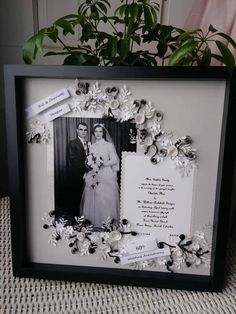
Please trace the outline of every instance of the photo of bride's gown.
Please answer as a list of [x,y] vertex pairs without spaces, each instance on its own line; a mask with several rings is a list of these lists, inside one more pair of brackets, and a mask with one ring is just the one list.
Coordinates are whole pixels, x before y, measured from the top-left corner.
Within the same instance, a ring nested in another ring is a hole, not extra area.
[[117,222],[119,218],[119,187],[117,181],[117,172],[119,165],[119,161],[113,144],[102,139],[96,142],[90,146],[90,154],[93,153],[101,157],[104,164],[95,172],[94,170],[88,171],[85,175],[85,182],[83,194],[81,199],[80,210],[81,215],[86,217],[95,227],[100,227],[105,220],[109,217],[114,218]]

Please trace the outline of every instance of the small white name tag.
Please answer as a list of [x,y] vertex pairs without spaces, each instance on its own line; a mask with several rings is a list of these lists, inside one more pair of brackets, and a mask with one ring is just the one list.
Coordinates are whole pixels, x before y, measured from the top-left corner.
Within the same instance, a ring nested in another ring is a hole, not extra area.
[[45,124],[67,113],[71,111],[70,106],[67,104],[63,104],[58,106],[57,107],[47,111],[47,112],[42,114],[40,120],[42,124]]
[[144,252],[156,249],[157,247],[157,242],[155,238],[153,237],[141,237],[139,238],[133,239],[129,241],[126,242],[125,247],[126,250],[128,254],[132,254],[137,253]]
[[160,257],[169,256],[170,254],[169,248],[159,249],[158,247],[157,249],[150,251],[139,253],[131,254],[124,256],[120,257],[120,261],[122,265],[136,262],[143,261]]
[[137,239],[128,241],[125,245],[125,249],[127,253],[125,256],[120,257],[120,260],[121,264],[127,264],[142,261],[159,257],[167,256],[171,255],[170,254],[169,248],[158,249],[157,244],[157,240],[153,237],[143,237]]
[[43,111],[60,102],[71,97],[71,96],[68,90],[66,89],[62,89],[35,103],[26,109],[27,114],[27,118],[30,118]]

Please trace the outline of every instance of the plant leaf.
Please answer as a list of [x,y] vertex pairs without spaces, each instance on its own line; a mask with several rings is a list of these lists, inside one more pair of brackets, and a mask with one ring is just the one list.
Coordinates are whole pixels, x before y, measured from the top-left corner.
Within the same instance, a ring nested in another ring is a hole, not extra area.
[[130,13],[133,20],[135,20],[137,17],[139,9],[137,3],[136,4],[135,2],[131,4],[130,7]]
[[212,53],[211,55],[211,50],[207,45],[206,48],[205,48],[203,53],[202,58],[203,59],[199,60],[198,65],[203,66],[209,66],[211,61]]
[[112,58],[116,56],[117,52],[117,46],[118,42],[117,37],[110,36],[109,40],[108,38],[108,43],[107,47],[109,56],[113,57]]
[[93,29],[91,25],[91,23],[87,22],[83,25],[82,32],[82,36],[81,41],[86,40],[87,40],[89,36],[90,36],[93,31]]
[[236,49],[236,43],[233,39],[233,38],[228,35],[224,33],[219,32],[219,33],[216,34],[224,38]]
[[105,4],[101,2],[97,2],[97,6],[106,14],[107,14],[107,8]]
[[156,25],[157,23],[157,14],[155,9],[153,8],[155,7],[150,6],[150,8],[153,18],[153,24]]
[[227,67],[230,73],[232,73],[234,69],[235,65],[235,62],[234,57],[229,49],[226,45],[221,42],[217,40],[216,39],[216,44],[222,55],[223,59],[223,63],[226,64]]
[[46,33],[49,38],[55,43],[57,42],[58,36],[58,30],[55,26],[51,26],[53,27],[47,28],[47,32]]
[[151,28],[153,25],[153,18],[151,13],[148,7],[144,5],[143,7],[144,13],[144,19],[146,27]]
[[215,54],[212,54],[212,57],[217,60],[221,62],[221,63],[225,62],[223,60],[223,57],[219,55]]
[[98,65],[99,63],[99,59],[95,56],[90,55],[83,53],[76,53],[78,54],[73,54],[68,56],[64,61],[64,65]]
[[190,33],[188,32],[183,32],[178,38],[176,42],[178,44],[180,44],[182,40],[186,40],[184,39],[191,37]]
[[125,4],[122,5],[115,10],[115,14],[118,15],[120,15],[122,17],[125,11],[127,5]]
[[22,50],[22,55],[23,59],[26,64],[31,64],[34,59],[35,61],[36,54],[37,56],[38,51],[42,51],[42,47],[44,36],[45,38],[45,34],[46,28],[42,29],[35,35],[30,38],[23,47]]
[[194,50],[197,45],[198,44],[194,41],[189,41],[191,42],[188,42],[176,49],[170,57],[169,61],[169,65],[172,66],[178,65],[178,63],[190,53]]
[[57,26],[61,27],[63,30],[63,34],[66,35],[69,33],[73,34],[75,33],[73,27],[70,22],[69,22],[65,19],[61,19],[57,20],[54,24]]
[[217,28],[216,30],[210,23],[210,25],[208,29],[209,31],[213,33],[217,32]]
[[129,41],[126,37],[126,39],[121,39],[120,41],[119,50],[119,54],[121,58],[121,60],[123,60],[127,57],[129,49]]

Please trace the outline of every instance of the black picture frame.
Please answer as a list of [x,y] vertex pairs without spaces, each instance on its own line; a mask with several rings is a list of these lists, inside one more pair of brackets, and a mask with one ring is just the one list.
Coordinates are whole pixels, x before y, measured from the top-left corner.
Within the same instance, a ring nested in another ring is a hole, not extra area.
[[[235,73],[231,77],[225,68],[217,67],[202,68],[196,67],[151,67],[129,67],[59,66],[5,65],[5,88],[6,110],[7,140],[9,180],[9,189],[11,213],[11,227],[13,276],[22,277],[88,282],[123,285],[206,291],[221,291],[224,283],[225,260],[227,248],[227,239],[229,228],[230,208],[235,156],[235,145],[232,145],[236,126],[234,121],[236,94],[233,85],[235,85]],[[24,92],[22,81],[26,78],[72,78],[79,77],[83,79],[130,80],[160,80],[167,81],[171,79],[176,81],[195,80],[225,80],[226,86],[223,120],[218,168],[218,174],[215,203],[213,243],[214,262],[209,276],[161,272],[148,272],[144,271],[110,268],[103,268],[79,266],[32,263],[29,259],[29,248],[27,242],[29,235],[26,226],[27,213],[25,209],[26,188],[24,175],[25,171],[24,140],[24,112],[23,108]]]

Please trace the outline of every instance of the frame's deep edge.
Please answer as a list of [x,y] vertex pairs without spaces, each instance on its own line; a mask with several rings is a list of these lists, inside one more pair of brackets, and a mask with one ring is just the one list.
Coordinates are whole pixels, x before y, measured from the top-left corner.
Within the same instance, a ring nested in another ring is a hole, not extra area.
[[[215,67],[208,68],[186,67],[175,68],[171,67],[148,68],[124,67],[98,67],[50,66],[6,65],[5,70],[6,121],[8,126],[7,133],[11,216],[12,249],[13,271],[14,276],[61,280],[90,282],[127,285],[138,285],[154,287],[206,291],[221,291],[223,285],[227,238],[230,212],[231,190],[235,153],[231,146],[232,138],[236,128],[233,119],[235,115],[234,102],[236,98],[236,94],[231,86],[236,83],[235,73],[231,78],[225,68]],[[128,270],[62,265],[30,263],[28,257],[26,229],[25,194],[25,189],[23,177],[23,139],[21,109],[18,103],[21,94],[21,90],[19,78],[30,77],[61,78],[73,78],[78,77],[92,79],[145,79],[166,80],[170,79],[181,80],[191,79],[200,80],[226,80],[227,84],[225,100],[225,110],[223,120],[217,188],[218,196],[215,201],[216,205],[214,221],[217,227],[214,234],[215,248],[215,260],[211,275],[207,276],[180,274],[174,274],[159,272],[144,272]],[[106,271],[105,277],[102,270]]]

